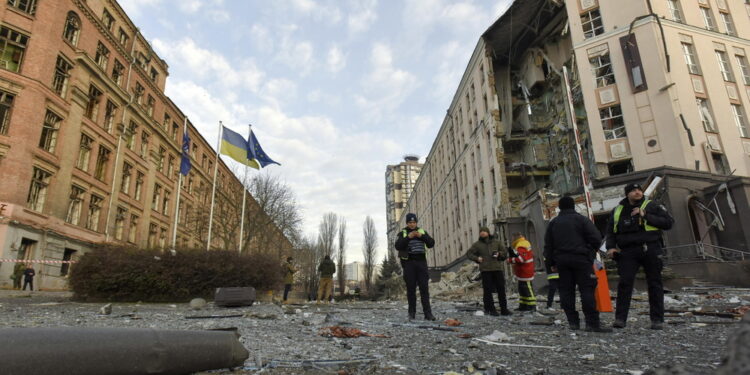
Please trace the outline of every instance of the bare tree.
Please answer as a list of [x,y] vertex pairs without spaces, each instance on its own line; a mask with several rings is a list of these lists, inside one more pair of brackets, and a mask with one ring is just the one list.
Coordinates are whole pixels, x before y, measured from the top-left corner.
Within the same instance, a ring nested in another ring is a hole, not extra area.
[[371,290],[372,279],[375,262],[375,253],[378,242],[376,229],[372,218],[368,215],[365,220],[363,227],[363,233],[364,237],[363,246],[364,263],[365,273],[365,287],[369,294]]
[[308,237],[303,237],[298,241],[295,262],[298,266],[300,271],[299,272],[298,280],[302,282],[307,297],[314,295],[317,290],[319,281],[317,275],[317,268],[320,256],[320,246],[314,238]]
[[346,280],[346,274],[344,265],[346,260],[345,254],[346,242],[346,220],[342,217],[339,222],[338,235],[337,269],[337,274],[340,293],[342,296],[345,294]]
[[293,243],[300,239],[302,220],[301,210],[296,200],[295,195],[288,185],[282,181],[277,176],[267,173],[255,173],[244,183],[264,215],[252,218],[255,222],[246,223],[246,227],[250,236],[264,236],[263,230],[267,230],[268,225],[274,225]]
[[334,244],[336,237],[338,216],[334,213],[330,212],[323,215],[323,217],[319,225],[318,242],[321,248],[321,256],[326,256],[324,255],[332,256],[335,249]]

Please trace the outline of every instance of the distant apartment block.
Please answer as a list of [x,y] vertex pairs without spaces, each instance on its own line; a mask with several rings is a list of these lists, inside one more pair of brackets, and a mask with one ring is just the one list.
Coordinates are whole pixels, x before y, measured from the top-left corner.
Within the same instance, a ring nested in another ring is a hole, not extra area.
[[421,170],[422,164],[418,162],[419,157],[412,155],[407,155],[401,163],[387,166],[385,175],[386,185],[386,198],[388,249],[391,250],[395,241],[395,233],[400,229],[398,221],[404,211],[405,204],[412,192]]

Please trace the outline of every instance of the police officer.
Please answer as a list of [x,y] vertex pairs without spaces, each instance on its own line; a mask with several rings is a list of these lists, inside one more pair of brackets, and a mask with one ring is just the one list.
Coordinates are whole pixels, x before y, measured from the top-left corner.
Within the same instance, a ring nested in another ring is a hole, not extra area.
[[607,226],[607,243],[608,255],[614,258],[617,264],[619,278],[614,327],[623,329],[626,325],[635,276],[639,268],[643,266],[647,279],[651,329],[660,330],[664,328],[664,296],[661,273],[663,268],[662,255],[662,230],[668,230],[672,227],[674,220],[663,205],[655,203],[644,198],[643,189],[639,184],[632,183],[625,186],[625,197],[613,211]]
[[599,314],[596,310],[595,299],[594,295],[597,282],[593,267],[594,259],[597,249],[601,243],[601,235],[591,220],[575,211],[575,203],[573,197],[565,196],[560,199],[558,205],[560,212],[548,225],[545,235],[544,257],[551,272],[559,272],[559,288],[561,305],[566,315],[570,329],[575,330],[580,329],[580,320],[579,315],[575,308],[575,290],[577,285],[580,293],[582,309],[585,317],[587,331],[600,332],[612,332],[611,328],[602,327],[600,321]]
[[[507,306],[507,302],[505,290],[505,282],[503,270],[503,262],[507,257],[507,253],[497,240],[491,237],[489,228],[482,226],[479,230],[479,240],[474,243],[468,250],[466,254],[467,258],[478,263],[480,268],[483,291],[483,295],[484,311],[492,316],[505,315],[512,315]],[[498,292],[498,300],[501,310],[499,314],[494,304],[493,292]]]
[[416,288],[419,287],[421,302],[425,319],[431,321],[436,320],[431,310],[428,286],[429,277],[426,256],[427,249],[434,247],[434,241],[425,230],[417,226],[417,215],[409,212],[406,216],[407,225],[398,236],[395,245],[400,259],[407,290],[408,309],[409,319],[414,319],[416,312]]

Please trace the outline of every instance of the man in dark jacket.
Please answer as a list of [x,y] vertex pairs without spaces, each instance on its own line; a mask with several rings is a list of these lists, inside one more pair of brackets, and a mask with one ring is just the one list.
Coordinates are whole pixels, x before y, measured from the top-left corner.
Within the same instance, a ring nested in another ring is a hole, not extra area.
[[599,232],[591,220],[575,211],[575,203],[573,197],[565,196],[559,200],[559,214],[548,225],[545,235],[544,257],[549,262],[550,270],[559,273],[559,289],[561,305],[566,315],[570,329],[575,330],[580,329],[580,320],[579,315],[575,308],[575,287],[579,289],[587,331],[600,332],[611,332],[611,329],[602,327],[596,306],[594,294],[597,282],[593,267],[593,261],[597,250],[602,240]]
[[24,280],[23,289],[21,290],[26,290],[26,286],[28,285],[29,286],[31,291],[33,291],[33,280],[35,275],[35,271],[32,265],[33,264],[28,264],[23,274],[24,276]]
[[333,275],[336,271],[336,267],[330,256],[326,255],[319,265],[317,271],[321,273],[320,280],[316,303],[320,303],[322,297],[324,302],[328,303],[332,288],[333,284]]
[[625,328],[629,309],[635,276],[639,268],[643,266],[647,279],[650,313],[651,329],[663,330],[664,314],[664,297],[661,273],[663,268],[662,255],[662,230],[671,230],[674,220],[663,205],[644,199],[642,187],[638,184],[630,184],[625,187],[626,196],[613,211],[607,226],[607,252],[617,263],[619,277],[614,328]]
[[436,319],[432,313],[430,303],[428,285],[429,278],[426,257],[427,248],[434,248],[434,241],[427,232],[417,226],[417,216],[411,212],[406,215],[406,221],[407,225],[399,234],[395,244],[400,259],[407,290],[408,309],[409,319],[414,319],[416,312],[416,288],[419,287],[422,307],[424,312],[425,320],[435,321]]
[[[507,254],[505,250],[498,241],[491,237],[489,228],[485,227],[481,227],[479,231],[479,240],[474,243],[468,250],[466,254],[467,258],[476,262],[479,264],[482,280],[484,311],[492,316],[505,315],[512,315],[507,306],[507,301],[505,291],[505,283],[503,271],[503,261],[507,258]],[[498,313],[494,303],[493,291],[497,291],[499,303],[501,310],[500,314]]]

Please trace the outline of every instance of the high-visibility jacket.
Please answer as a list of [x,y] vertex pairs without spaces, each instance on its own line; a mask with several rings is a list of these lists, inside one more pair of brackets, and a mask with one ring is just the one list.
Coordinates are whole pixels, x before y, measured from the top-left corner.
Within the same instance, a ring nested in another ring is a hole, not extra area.
[[530,242],[522,236],[520,238],[513,242],[512,246],[517,255],[508,259],[509,263],[513,264],[513,269],[516,279],[523,281],[528,281],[533,280],[535,272],[534,269],[534,260],[533,253]]

